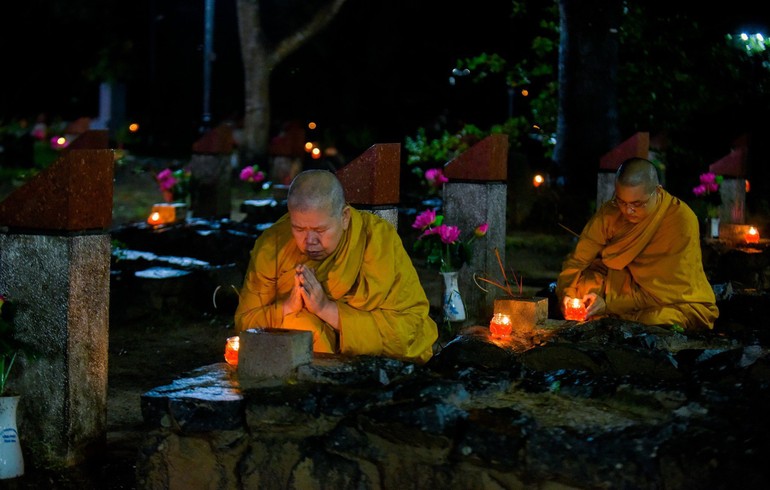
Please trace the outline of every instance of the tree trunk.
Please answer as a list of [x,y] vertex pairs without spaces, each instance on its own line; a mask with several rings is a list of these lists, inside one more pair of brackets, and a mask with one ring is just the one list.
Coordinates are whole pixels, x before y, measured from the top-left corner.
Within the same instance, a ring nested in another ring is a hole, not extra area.
[[241,161],[245,164],[251,163],[256,159],[267,155],[270,133],[270,77],[273,69],[290,54],[300,47],[332,20],[346,0],[332,0],[324,6],[302,27],[286,37],[271,48],[263,30],[260,6],[260,0],[237,0],[237,9],[240,43],[244,70],[245,98],[243,135],[239,150]]
[[560,17],[559,80],[559,108],[557,124],[557,139],[554,155],[555,162],[565,180],[565,190],[561,205],[564,223],[572,229],[580,230],[590,215],[589,203],[595,200],[597,188],[597,174],[600,157],[619,143],[617,94],[618,32],[622,11],[622,2],[618,0],[559,0]]

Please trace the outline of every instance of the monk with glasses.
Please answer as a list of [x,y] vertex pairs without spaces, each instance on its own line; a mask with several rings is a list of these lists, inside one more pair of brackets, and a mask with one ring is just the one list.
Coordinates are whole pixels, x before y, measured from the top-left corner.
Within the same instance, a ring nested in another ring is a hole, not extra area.
[[703,270],[698,219],[688,205],[670,194],[660,186],[656,168],[651,162],[642,158],[631,158],[622,163],[616,174],[614,197],[600,207],[583,229],[575,249],[565,261],[557,282],[557,293],[563,309],[576,297],[585,303],[588,317],[611,316],[650,325],[679,326],[690,331],[711,330],[719,314],[713,290]]

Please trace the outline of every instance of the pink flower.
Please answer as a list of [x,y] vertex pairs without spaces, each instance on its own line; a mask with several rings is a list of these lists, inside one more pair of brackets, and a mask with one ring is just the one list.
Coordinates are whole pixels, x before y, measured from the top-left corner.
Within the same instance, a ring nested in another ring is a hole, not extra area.
[[474,235],[478,238],[480,238],[486,235],[488,231],[489,225],[488,223],[484,223],[480,225],[474,230]]
[[433,224],[436,220],[436,211],[430,209],[421,213],[416,217],[415,221],[412,226],[413,228],[418,229],[424,229]]
[[260,170],[258,165],[251,165],[243,168],[240,173],[240,180],[252,183],[257,183],[263,181],[265,178],[265,173]]
[[159,186],[162,191],[171,190],[175,186],[177,182],[173,175],[172,171],[168,167],[157,174],[156,179],[158,182]]
[[436,228],[442,242],[446,244],[452,244],[459,240],[460,235],[460,231],[458,227],[446,225],[442,225]]
[[438,168],[427,169],[424,175],[426,179],[430,185],[437,188],[442,186],[444,183],[448,182],[448,178],[445,177],[442,170]]
[[707,189],[705,185],[701,184],[693,188],[693,194],[698,197],[705,195],[707,193]]
[[709,172],[707,173],[701,174],[699,179],[701,184],[705,184],[711,186],[708,184],[716,184],[716,174],[712,173],[713,172]]

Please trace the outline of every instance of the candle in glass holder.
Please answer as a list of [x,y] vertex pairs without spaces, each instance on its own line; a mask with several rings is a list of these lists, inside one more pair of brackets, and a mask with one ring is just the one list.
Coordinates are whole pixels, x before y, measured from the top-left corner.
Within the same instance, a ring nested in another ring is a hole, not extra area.
[[564,315],[565,319],[568,320],[584,321],[587,315],[586,308],[582,301],[578,298],[572,298],[567,304],[565,308]]
[[490,324],[490,332],[495,336],[507,336],[511,335],[512,331],[512,323],[511,318],[509,315],[501,313],[495,313]]
[[225,352],[224,356],[227,363],[233,366],[237,366],[238,362],[239,340],[239,336],[234,336],[227,338]]
[[745,242],[750,244],[754,244],[759,243],[760,236],[758,231],[755,226],[751,226],[744,236]]

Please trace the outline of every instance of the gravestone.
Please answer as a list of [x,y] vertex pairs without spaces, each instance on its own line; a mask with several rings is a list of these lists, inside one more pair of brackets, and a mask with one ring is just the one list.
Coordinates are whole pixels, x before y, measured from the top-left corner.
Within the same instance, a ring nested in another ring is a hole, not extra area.
[[52,164],[0,202],[0,293],[11,297],[18,305],[16,320],[20,339],[35,344],[41,354],[38,359],[18,359],[10,380],[12,389],[21,394],[18,416],[19,431],[23,449],[35,467],[58,467],[76,464],[103,449],[106,441],[107,363],[109,321],[110,236],[106,229],[111,225],[112,213],[114,154],[107,148],[107,131],[90,131],[75,140]]
[[720,223],[734,223],[738,224],[745,223],[746,171],[746,166],[748,150],[745,142],[739,140],[736,147],[721,159],[709,165],[709,171],[724,178],[719,190],[722,203],[719,209],[719,215]]
[[499,295],[494,286],[486,293],[475,284],[474,275],[479,274],[500,283],[504,281],[495,250],[499,252],[500,259],[505,266],[505,255],[508,137],[502,134],[493,134],[482,140],[445,165],[444,174],[450,181],[444,184],[443,199],[444,223],[459,227],[463,234],[462,239],[482,223],[488,223],[489,227],[486,237],[473,241],[471,258],[459,272],[459,290],[464,301],[467,318],[464,323],[488,325],[493,315],[494,301]]
[[597,193],[596,206],[597,210],[604,203],[610,200],[614,194],[615,174],[622,163],[629,158],[638,157],[648,159],[650,158],[650,142],[649,133],[645,132],[638,132],[605,154],[600,159],[599,170],[597,174]]
[[397,207],[400,197],[400,144],[396,143],[373,145],[353,161],[338,169],[335,174],[342,184],[347,202],[357,209],[371,212],[390,222],[394,227],[398,228],[398,211]]
[[189,166],[191,173],[190,187],[191,207],[196,217],[216,219],[225,218],[230,218],[231,206],[231,166],[230,162],[234,147],[234,141],[231,127],[224,124],[207,131],[200,139],[193,144],[193,154]]

